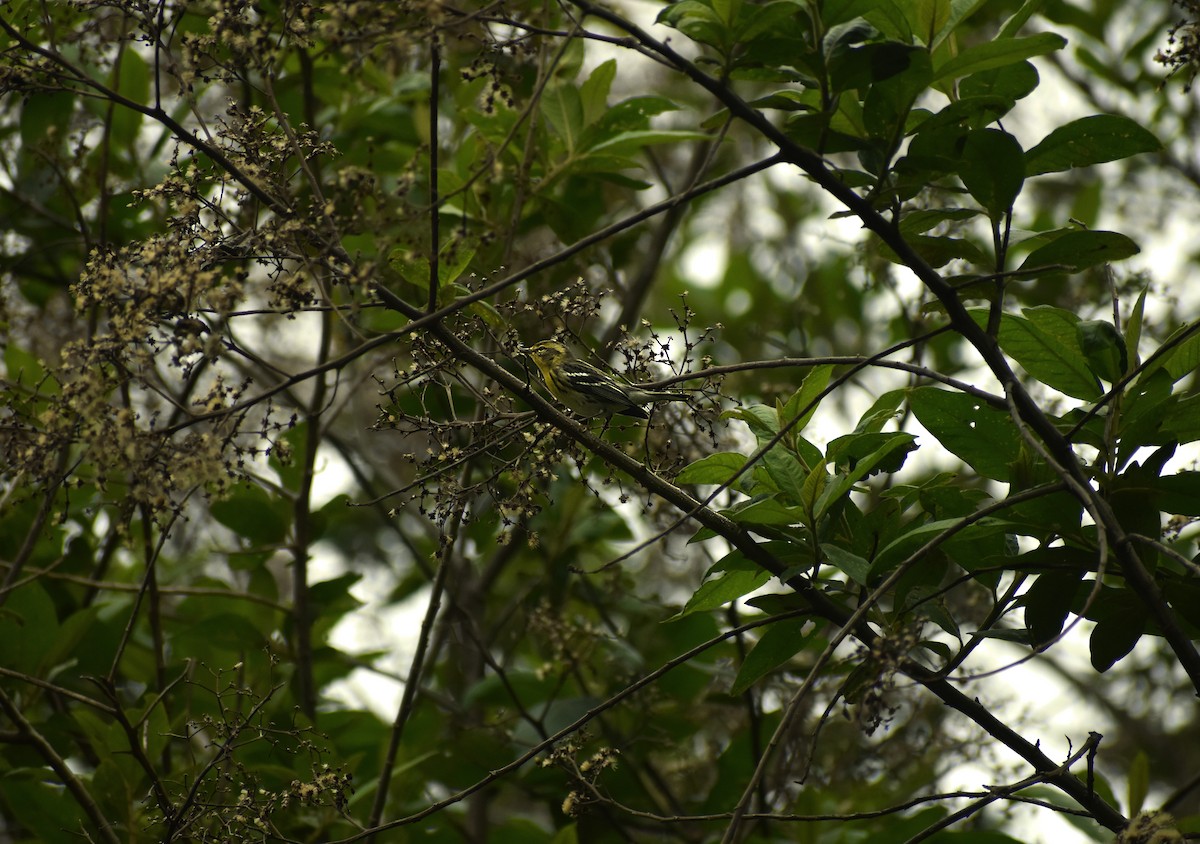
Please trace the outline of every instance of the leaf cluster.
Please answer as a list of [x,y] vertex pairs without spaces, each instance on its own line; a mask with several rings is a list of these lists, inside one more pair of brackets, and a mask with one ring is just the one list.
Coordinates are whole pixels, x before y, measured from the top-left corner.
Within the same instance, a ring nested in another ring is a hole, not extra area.
[[[1191,24],[1161,21],[1143,4],[942,0],[683,0],[663,6],[651,26],[605,4],[280,2],[46,4],[16,0],[0,10],[0,324],[3,328],[0,511],[0,816],[12,841],[388,840],[1015,841],[1054,814],[1094,840],[1178,840],[1200,817],[1187,704],[1200,688],[1200,493],[1197,305],[1169,268],[1142,265],[1162,224],[1138,212],[1147,193],[1195,213],[1194,112],[1144,71],[1163,42],[1167,66],[1188,67]],[[550,336],[625,379],[689,397],[654,406],[647,423],[573,417],[554,403],[520,348]],[[1085,702],[1063,749],[1007,702],[1012,673],[1036,659]],[[965,765],[989,771],[985,790],[955,790]],[[1082,117],[1052,107],[1073,90]]]

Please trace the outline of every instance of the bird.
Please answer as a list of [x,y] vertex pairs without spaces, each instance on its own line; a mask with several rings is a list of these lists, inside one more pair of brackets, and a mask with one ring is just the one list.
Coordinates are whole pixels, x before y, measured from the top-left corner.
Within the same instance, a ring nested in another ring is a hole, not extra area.
[[687,393],[656,390],[630,382],[573,356],[564,344],[555,340],[543,340],[521,349],[536,365],[547,388],[563,405],[586,417],[618,414],[645,419],[650,418],[643,405],[660,402],[685,400],[691,397]]

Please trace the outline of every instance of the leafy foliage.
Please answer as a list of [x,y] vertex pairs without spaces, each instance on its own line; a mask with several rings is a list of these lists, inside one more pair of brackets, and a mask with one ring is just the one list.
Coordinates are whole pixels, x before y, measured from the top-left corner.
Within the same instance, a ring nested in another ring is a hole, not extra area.
[[[0,835],[14,841],[580,840],[1012,842],[1056,813],[1094,840],[1171,840],[1199,827],[1190,703],[1200,687],[1198,303],[1182,284],[1197,256],[1158,266],[1160,229],[1196,213],[1195,108],[1163,76],[1194,76],[1197,7],[1171,22],[1160,5],[996,0],[678,0],[641,23],[610,4],[267,2],[46,4],[15,0],[0,9],[0,191],[5,471],[0,481]],[[572,417],[548,402],[520,348],[552,334],[630,379],[691,397],[655,407],[647,424]],[[1103,714],[1080,714],[1063,751],[1005,700],[1008,676],[1035,659]],[[409,611],[374,642],[345,636],[397,611]],[[985,790],[958,788],[964,765],[990,772]]]

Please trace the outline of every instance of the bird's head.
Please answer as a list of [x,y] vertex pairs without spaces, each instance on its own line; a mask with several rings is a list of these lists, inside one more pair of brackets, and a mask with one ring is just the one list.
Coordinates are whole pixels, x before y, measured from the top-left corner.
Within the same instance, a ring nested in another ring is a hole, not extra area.
[[536,362],[548,366],[555,366],[569,358],[570,354],[565,345],[555,340],[543,340],[521,349]]

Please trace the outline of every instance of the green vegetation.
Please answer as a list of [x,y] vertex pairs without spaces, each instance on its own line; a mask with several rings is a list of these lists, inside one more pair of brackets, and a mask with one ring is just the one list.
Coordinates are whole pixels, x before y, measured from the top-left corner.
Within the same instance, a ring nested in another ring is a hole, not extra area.
[[[934,842],[968,844],[1061,840],[1071,826],[1093,841],[1177,841],[1200,832],[1200,554],[1199,302],[1189,284],[1200,178],[1194,96],[1200,11],[1193,3],[1032,0],[690,0],[659,2],[12,1],[0,8],[0,342],[3,352],[0,499],[0,841]],[[547,338],[663,397],[648,418],[580,419],[555,402],[520,349]],[[353,646],[338,624],[363,618],[380,636]],[[1063,733],[1064,695],[1079,708]]]

